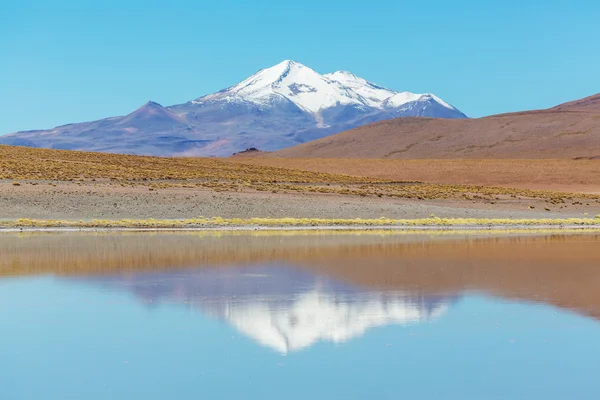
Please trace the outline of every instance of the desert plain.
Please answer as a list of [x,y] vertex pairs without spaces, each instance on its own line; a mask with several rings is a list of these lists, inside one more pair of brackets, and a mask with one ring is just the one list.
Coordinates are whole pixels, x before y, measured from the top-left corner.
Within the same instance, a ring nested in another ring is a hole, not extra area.
[[[559,219],[574,218],[600,222],[600,160],[397,160],[347,159],[284,159],[269,157],[235,157],[227,159],[201,158],[163,158],[0,146],[0,216],[3,226],[33,226],[39,221],[64,221],[50,225],[64,226],[77,221],[86,226],[97,226],[92,221],[134,220],[138,221],[185,220],[207,221],[216,218],[233,223],[256,218],[285,223],[285,219],[317,219],[321,221],[294,222],[301,225],[354,220],[381,220],[392,226],[392,221],[435,218],[488,220],[493,219]],[[154,226],[151,221],[142,226]]]

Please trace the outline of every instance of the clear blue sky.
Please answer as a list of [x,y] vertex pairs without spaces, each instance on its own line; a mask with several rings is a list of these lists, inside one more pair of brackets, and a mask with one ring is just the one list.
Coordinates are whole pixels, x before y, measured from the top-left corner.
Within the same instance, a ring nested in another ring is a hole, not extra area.
[[600,92],[600,2],[596,0],[479,0],[431,0],[427,1],[375,0],[305,0],[301,1],[233,0],[196,1],[133,0],[4,0],[0,14],[0,134],[126,114],[150,99],[166,105],[181,103],[234,84],[260,69],[287,59],[297,60],[322,73],[345,69],[391,89],[435,93],[473,117],[518,110],[545,107]]

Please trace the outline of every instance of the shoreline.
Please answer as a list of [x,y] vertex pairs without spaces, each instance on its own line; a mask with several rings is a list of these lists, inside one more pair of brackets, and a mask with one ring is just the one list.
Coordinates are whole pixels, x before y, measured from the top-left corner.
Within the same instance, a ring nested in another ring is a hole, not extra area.
[[50,227],[38,226],[8,227],[0,225],[0,233],[21,233],[25,232],[44,233],[63,233],[86,232],[111,233],[126,232],[229,232],[253,232],[257,231],[266,232],[300,232],[304,231],[319,232],[366,232],[377,231],[400,232],[433,232],[438,231],[453,232],[466,232],[481,231],[492,232],[496,231],[531,232],[539,231],[563,233],[568,232],[600,232],[600,222],[596,225],[566,224],[507,224],[489,225],[485,224],[453,225],[370,225],[363,224],[353,225],[316,225],[292,226],[238,225],[229,226],[215,225],[188,227],[131,227],[115,226],[93,227],[59,226]]

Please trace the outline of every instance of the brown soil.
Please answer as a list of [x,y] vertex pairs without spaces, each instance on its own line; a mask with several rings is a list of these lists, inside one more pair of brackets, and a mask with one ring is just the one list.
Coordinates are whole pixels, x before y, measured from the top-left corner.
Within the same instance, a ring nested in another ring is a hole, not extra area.
[[547,190],[589,193],[600,193],[600,160],[519,160],[501,159],[479,160],[397,160],[375,159],[311,159],[301,158],[295,159],[263,157],[248,158],[231,160],[241,163],[270,166],[295,168],[305,170],[397,180],[418,181],[443,184],[463,184],[512,187],[536,190]]
[[[581,194],[534,192],[528,190],[488,187],[493,184],[516,186],[515,176],[537,176],[540,180],[528,183],[578,184],[597,182],[598,161],[583,160],[559,165],[542,161],[522,161],[507,168],[507,164],[486,164],[482,161],[411,162],[395,160],[289,160],[250,158],[224,160],[145,157],[0,146],[0,219],[24,218],[81,220],[100,219],[174,219],[204,217],[245,218],[260,217],[281,218],[286,217],[343,219],[354,218],[424,218],[433,214],[440,217],[502,218],[513,217],[533,218],[594,216],[600,213],[600,196]],[[405,182],[426,180],[449,182],[445,184]],[[274,163],[288,168],[266,166],[260,163]],[[469,174],[475,177],[472,181],[460,181]],[[496,177],[502,181],[482,180],[487,176]],[[483,186],[455,185],[456,182],[477,184]],[[322,172],[335,169],[345,175]],[[385,175],[392,180],[386,180],[376,177]],[[298,162],[297,169],[289,167]]]
[[600,158],[600,94],[545,110],[498,115],[477,119],[461,119],[457,120],[422,118],[402,118],[374,123],[345,132],[275,152],[270,156],[290,158],[379,158],[402,159],[473,159],[516,158],[520,159],[565,158]]
[[493,202],[486,198],[421,200],[369,197],[350,195],[311,193],[282,193],[260,192],[249,189],[242,192],[219,192],[201,187],[176,187],[158,188],[150,191],[148,186],[127,186],[106,182],[55,182],[53,187],[47,183],[24,182],[18,187],[7,181],[0,182],[0,219],[9,220],[22,218],[41,219],[88,220],[97,219],[174,219],[204,217],[245,218],[261,217],[268,218],[324,218],[343,219],[384,217],[398,219],[428,217],[432,214],[444,218],[458,217],[481,218],[537,218],[594,216],[600,213],[600,206],[597,200],[570,200],[560,204],[550,204],[546,199],[526,198],[522,199],[509,197]]

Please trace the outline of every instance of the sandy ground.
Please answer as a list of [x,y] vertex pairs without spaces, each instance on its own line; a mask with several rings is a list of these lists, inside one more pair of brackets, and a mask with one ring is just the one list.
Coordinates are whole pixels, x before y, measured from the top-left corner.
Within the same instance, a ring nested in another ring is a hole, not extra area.
[[309,218],[375,218],[384,217],[396,219],[428,217],[432,214],[444,218],[459,217],[482,218],[537,218],[594,216],[600,213],[600,206],[594,202],[574,205],[569,203],[560,206],[548,205],[544,200],[524,199],[505,199],[492,204],[483,200],[414,200],[383,198],[365,198],[357,196],[324,194],[293,194],[257,192],[251,191],[240,193],[216,192],[209,189],[176,187],[149,191],[147,186],[125,187],[108,183],[77,183],[62,182],[52,186],[45,182],[34,185],[25,183],[20,186],[14,186],[9,182],[0,182],[0,219],[8,220],[21,218],[82,220],[99,219],[172,219],[202,217],[246,218],[259,217],[282,218],[286,217]]
[[249,164],[302,169],[303,170],[363,176],[403,181],[418,181],[443,184],[469,184],[487,186],[498,186],[514,188],[600,194],[600,160],[502,160],[498,159],[482,160],[395,160],[373,159],[300,159],[275,158],[268,154],[263,156],[253,157],[231,157],[231,161]]

